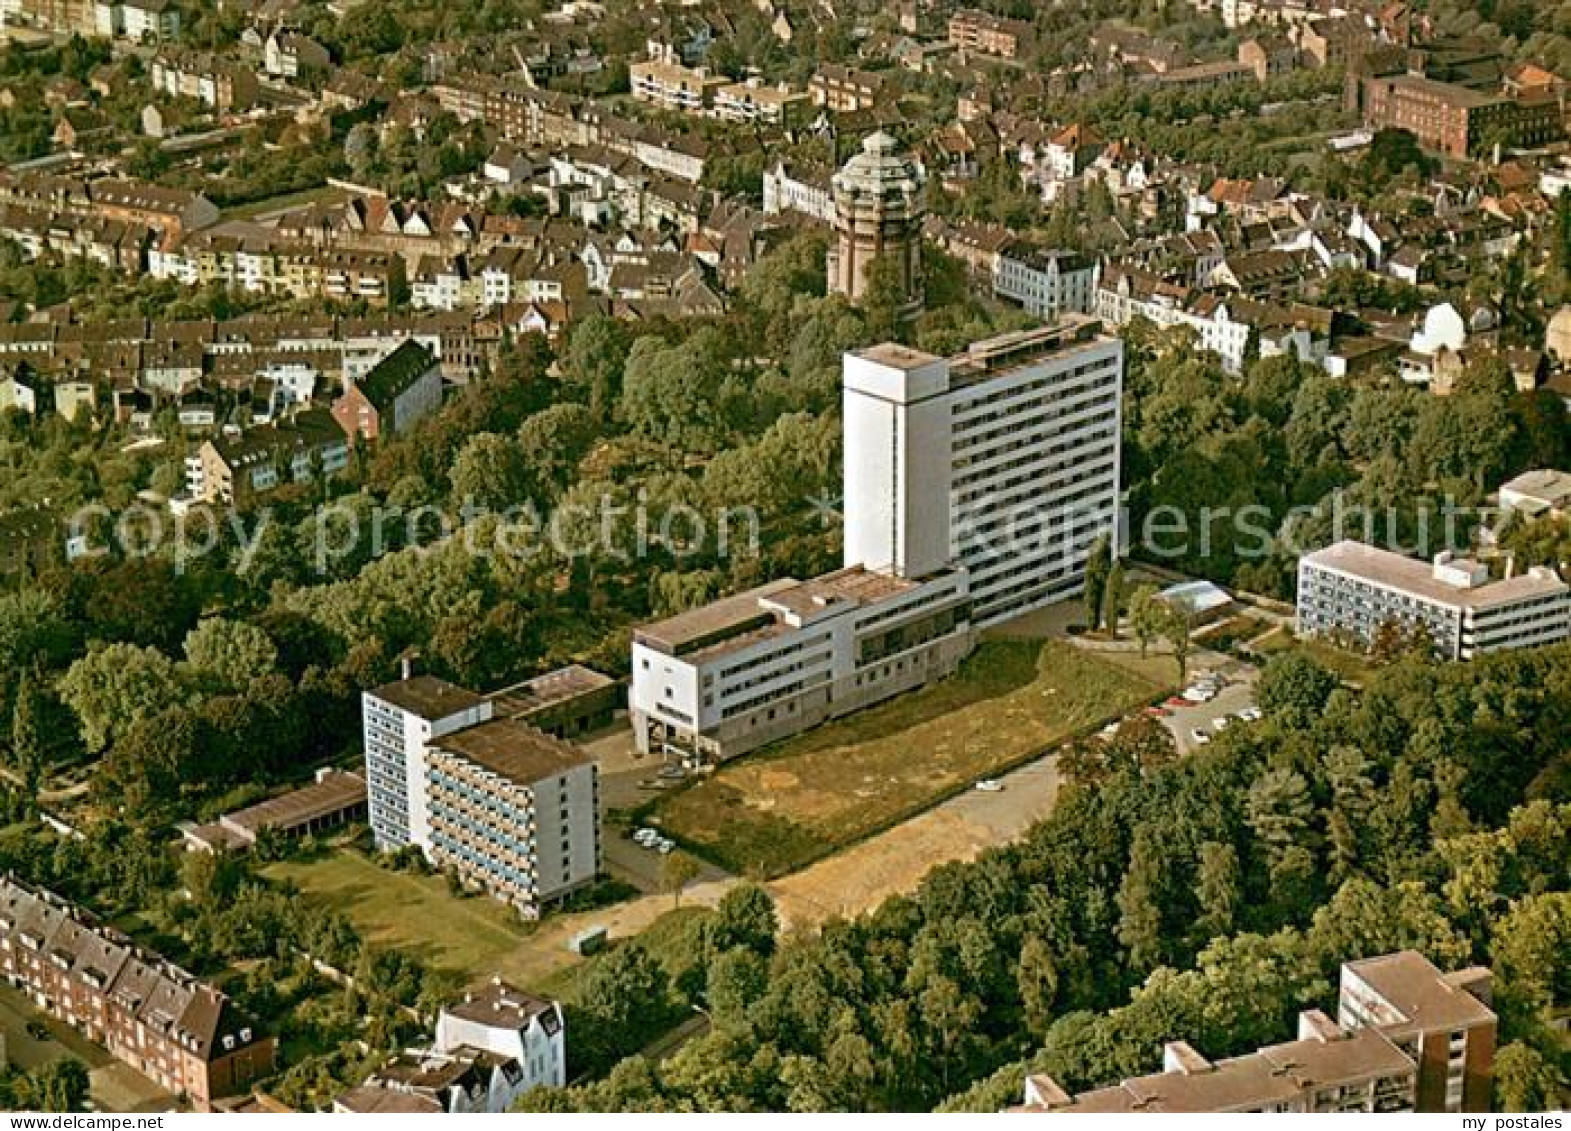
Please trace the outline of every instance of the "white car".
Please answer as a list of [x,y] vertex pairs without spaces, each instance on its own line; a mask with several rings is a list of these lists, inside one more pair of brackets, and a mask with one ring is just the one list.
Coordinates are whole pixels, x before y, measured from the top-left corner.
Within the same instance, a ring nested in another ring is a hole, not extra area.
[[1203,728],[1194,728],[1191,732],[1191,739],[1198,745],[1207,745],[1211,740],[1211,736]]
[[1232,720],[1226,716],[1216,718],[1212,722],[1212,728],[1214,732],[1220,732],[1226,729]]
[[1238,712],[1238,717],[1243,720],[1248,721],[1259,721],[1263,716],[1261,710],[1256,706],[1250,706]]
[[994,779],[984,779],[976,782],[974,787],[977,791],[992,793],[1001,792],[1004,788],[1001,781]]
[[632,839],[636,842],[643,845],[648,845],[653,843],[660,838],[657,831],[651,828],[643,827],[635,831],[632,835]]
[[662,855],[668,855],[675,849],[675,843],[668,839],[660,839],[655,846],[658,852]]

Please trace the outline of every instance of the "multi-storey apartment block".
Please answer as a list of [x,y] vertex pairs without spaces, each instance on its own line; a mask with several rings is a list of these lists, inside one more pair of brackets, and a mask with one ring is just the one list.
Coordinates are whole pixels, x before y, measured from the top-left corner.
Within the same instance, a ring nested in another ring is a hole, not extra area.
[[846,355],[844,373],[845,467],[845,562],[916,578],[953,564],[969,575],[972,621],[981,627],[1074,595],[1081,589],[1085,561],[1097,536],[1117,530],[1123,347],[1090,318],[1070,317],[1053,326],[977,342],[957,358],[945,359],[889,343]]
[[261,496],[288,485],[335,474],[349,465],[349,440],[327,409],[307,408],[275,423],[256,427],[239,435],[221,435],[204,442],[196,455],[185,460],[186,492],[194,501],[245,507]]
[[731,757],[951,674],[970,648],[966,576],[941,565],[925,577],[908,579],[855,566],[803,582],[786,578],[642,628],[634,633],[629,710],[639,748],[706,763]]
[[273,1069],[275,1041],[259,1032],[223,993],[156,955],[138,949],[130,939],[89,919],[83,912],[48,891],[30,888],[10,878],[0,878],[0,973],[39,1008],[66,1023],[169,1092],[187,1097],[198,1110],[210,1110],[212,1101],[241,1091]]
[[1301,635],[1343,635],[1369,647],[1384,624],[1409,632],[1423,626],[1441,657],[1466,660],[1487,652],[1551,644],[1571,638],[1571,588],[1548,568],[1535,568],[1502,580],[1490,582],[1487,567],[1475,561],[1441,553],[1429,564],[1355,541],[1345,540],[1301,557],[1298,572],[1297,625]]
[[1022,1113],[1176,1113],[1227,1112],[1356,1113],[1488,1111],[1496,1021],[1490,1007],[1490,972],[1479,968],[1445,975],[1417,952],[1406,951],[1343,965],[1337,1021],[1314,1009],[1300,1014],[1297,1040],[1213,1063],[1182,1040],[1164,1045],[1163,1072],[1070,1096],[1050,1076],[1029,1076],[1025,1083]]
[[1066,314],[1090,314],[1095,303],[1097,265],[1083,255],[1066,251],[1036,248],[1023,244],[1011,243],[997,255],[993,271],[993,286],[996,297],[1018,304],[1029,313],[1048,320],[1055,320]]
[[583,751],[508,713],[517,695],[516,688],[487,698],[429,676],[413,676],[364,694],[364,732],[371,827],[379,850],[416,846],[438,867],[454,870],[461,878],[532,915],[544,904],[592,882],[599,869],[599,804],[597,767]]

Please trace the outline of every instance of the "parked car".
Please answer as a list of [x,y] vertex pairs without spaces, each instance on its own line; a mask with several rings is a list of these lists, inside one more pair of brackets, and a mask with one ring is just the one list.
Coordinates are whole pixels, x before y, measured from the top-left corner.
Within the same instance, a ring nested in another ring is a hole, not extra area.
[[1226,729],[1232,720],[1227,716],[1222,716],[1212,720],[1212,728],[1214,732],[1220,732]]
[[1001,792],[1004,788],[1002,782],[996,779],[984,779],[976,782],[974,787],[977,791],[992,793]]
[[1238,712],[1238,717],[1243,720],[1248,721],[1259,721],[1264,715],[1257,706],[1249,706]]
[[1194,728],[1191,732],[1191,739],[1198,745],[1207,745],[1211,740],[1211,736],[1202,728]]

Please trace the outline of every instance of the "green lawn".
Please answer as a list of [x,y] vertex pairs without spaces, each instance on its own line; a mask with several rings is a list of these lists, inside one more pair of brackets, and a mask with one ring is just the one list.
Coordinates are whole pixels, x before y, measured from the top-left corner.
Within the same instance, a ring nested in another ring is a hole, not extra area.
[[1254,645],[1255,651],[1267,656],[1274,653],[1295,649],[1305,654],[1346,682],[1360,686],[1368,680],[1373,669],[1369,657],[1337,647],[1319,639],[1298,639],[1286,628],[1259,640]]
[[443,878],[395,871],[379,866],[353,848],[340,848],[310,858],[269,864],[264,870],[269,877],[295,883],[308,898],[327,903],[346,915],[365,939],[373,943],[410,952],[433,967],[473,978],[494,973],[503,957],[517,948],[527,935],[514,910],[483,895],[453,896]]
[[826,725],[728,764],[685,790],[665,796],[655,803],[652,819],[700,853],[736,872],[763,877],[782,875],[923,810],[979,779],[1029,760],[1052,745],[1153,699],[1165,689],[1161,682],[1124,667],[1111,665],[1063,641],[994,640],[983,643],[954,678]]

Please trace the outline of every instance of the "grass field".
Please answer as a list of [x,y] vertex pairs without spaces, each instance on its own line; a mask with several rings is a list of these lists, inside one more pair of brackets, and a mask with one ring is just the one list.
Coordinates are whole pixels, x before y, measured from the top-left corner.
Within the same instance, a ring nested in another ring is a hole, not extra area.
[[1346,682],[1360,686],[1369,679],[1372,669],[1369,657],[1336,647],[1319,639],[1298,639],[1288,630],[1284,629],[1258,640],[1253,646],[1256,651],[1266,656],[1279,652],[1295,649],[1305,654]]
[[354,849],[344,848],[308,858],[270,864],[264,871],[270,877],[295,883],[308,898],[329,904],[345,914],[370,943],[409,952],[434,967],[473,977],[495,971],[508,953],[518,948],[527,935],[515,912],[504,904],[480,895],[453,896],[442,877],[418,875],[382,868]]
[[994,640],[984,643],[954,677],[935,686],[823,726],[729,764],[689,788],[660,799],[652,816],[663,828],[733,872],[762,877],[777,877],[923,810],[974,781],[1024,761],[1066,737],[1144,703],[1164,689],[1160,680],[1101,660],[1061,641]]

